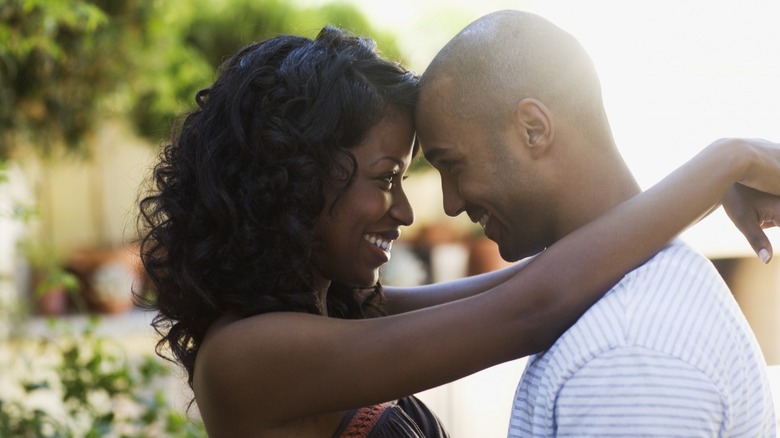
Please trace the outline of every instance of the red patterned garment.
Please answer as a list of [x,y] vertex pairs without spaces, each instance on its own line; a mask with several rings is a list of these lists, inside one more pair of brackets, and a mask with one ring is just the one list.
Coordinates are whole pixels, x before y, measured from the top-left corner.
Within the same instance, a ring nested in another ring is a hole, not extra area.
[[416,397],[411,396],[394,401],[352,410],[347,414],[332,438],[447,438],[448,436],[437,417]]

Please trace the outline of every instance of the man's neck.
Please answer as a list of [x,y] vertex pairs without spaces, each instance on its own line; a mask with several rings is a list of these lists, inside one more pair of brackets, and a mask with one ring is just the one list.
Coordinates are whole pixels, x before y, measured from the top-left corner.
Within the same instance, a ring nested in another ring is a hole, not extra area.
[[640,193],[641,189],[625,163],[620,159],[619,161],[613,160],[609,166],[589,166],[578,179],[576,183],[568,187],[567,193],[561,205],[562,209],[559,213],[558,235],[559,239],[599,217],[616,206]]

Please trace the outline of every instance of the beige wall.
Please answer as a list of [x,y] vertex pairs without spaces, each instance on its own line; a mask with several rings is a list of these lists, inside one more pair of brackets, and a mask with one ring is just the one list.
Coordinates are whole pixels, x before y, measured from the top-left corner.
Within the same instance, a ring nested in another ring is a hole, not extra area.
[[780,365],[780,259],[776,259],[768,265],[761,264],[756,257],[718,260],[714,261],[726,281],[729,285],[737,301],[756,335],[767,362],[771,365]]
[[78,247],[111,247],[119,245],[135,237],[136,202],[139,186],[146,174],[157,152],[156,148],[134,136],[128,127],[118,122],[110,122],[103,125],[94,138],[91,155],[85,159],[66,157],[44,162],[37,159],[25,160],[24,165],[29,181],[39,202],[40,220],[34,227],[39,236],[59,251],[65,252]]

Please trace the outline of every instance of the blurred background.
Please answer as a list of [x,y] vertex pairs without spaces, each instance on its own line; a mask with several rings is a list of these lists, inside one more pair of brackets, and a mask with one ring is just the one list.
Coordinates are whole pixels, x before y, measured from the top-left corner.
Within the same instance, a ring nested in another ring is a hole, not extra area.
[[[313,37],[324,24],[334,24],[374,38],[383,54],[421,73],[440,47],[468,23],[486,13],[502,9],[520,9],[539,13],[575,35],[590,53],[601,76],[605,101],[618,146],[643,187],[648,188],[712,141],[723,136],[761,137],[780,142],[780,1],[737,1],[499,0],[468,1],[364,0],[195,0],[187,2],[124,0],[0,0],[0,377],[0,437],[40,429],[40,434],[62,427],[108,435],[124,429],[131,436],[198,436],[197,408],[189,409],[190,422],[184,416],[190,395],[167,365],[151,358],[155,339],[149,324],[152,316],[132,307],[130,287],[145,287],[134,246],[136,201],[156,154],[179,115],[194,106],[193,94],[213,81],[215,68],[240,46],[284,32]],[[385,283],[416,284],[483,272],[503,266],[494,247],[464,218],[443,217],[437,175],[422,164],[405,184],[418,219],[394,249],[393,261],[385,270]],[[770,366],[780,364],[780,264],[760,265],[742,237],[719,210],[682,236],[711,259],[729,284],[754,329]],[[448,424],[453,437],[504,436],[514,387],[522,372],[522,360],[494,368],[422,395]],[[73,372],[89,368],[94,379]],[[773,242],[780,246],[779,233],[771,231]],[[120,398],[125,409],[112,408]]]

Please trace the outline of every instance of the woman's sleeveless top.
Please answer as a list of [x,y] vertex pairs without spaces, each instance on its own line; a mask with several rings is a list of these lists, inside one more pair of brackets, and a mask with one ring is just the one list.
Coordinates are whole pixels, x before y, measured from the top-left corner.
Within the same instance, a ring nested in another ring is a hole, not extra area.
[[350,411],[343,420],[332,438],[447,438],[448,436],[437,417],[420,400],[413,396],[409,396],[395,401],[361,408]]

